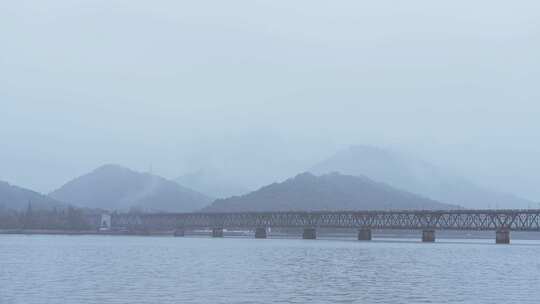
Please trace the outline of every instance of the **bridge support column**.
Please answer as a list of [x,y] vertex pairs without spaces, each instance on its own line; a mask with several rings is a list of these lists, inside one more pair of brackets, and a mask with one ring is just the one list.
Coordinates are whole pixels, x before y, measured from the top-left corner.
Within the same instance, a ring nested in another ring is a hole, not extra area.
[[373,240],[372,239],[372,233],[371,229],[365,228],[360,228],[358,232],[358,240],[367,241]]
[[302,238],[305,239],[316,239],[317,237],[316,228],[310,227],[308,228],[304,228]]
[[500,229],[496,231],[496,244],[509,244],[510,242],[510,231],[507,229]]
[[184,237],[185,235],[185,230],[182,228],[177,228],[174,232],[174,236],[177,237]]
[[266,239],[267,237],[267,232],[266,227],[257,227],[255,230],[255,238],[258,239]]
[[223,228],[212,228],[212,237],[215,238],[222,238],[223,236]]
[[422,242],[435,242],[435,230],[430,229],[428,230],[423,230],[422,237]]

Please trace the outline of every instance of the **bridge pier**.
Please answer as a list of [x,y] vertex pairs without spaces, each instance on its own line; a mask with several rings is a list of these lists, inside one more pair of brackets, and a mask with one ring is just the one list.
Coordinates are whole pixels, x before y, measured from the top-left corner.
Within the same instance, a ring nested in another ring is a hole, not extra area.
[[422,235],[422,242],[435,242],[435,230],[431,229],[427,229],[429,230],[423,230]]
[[310,227],[308,228],[304,228],[302,238],[305,239],[316,239],[317,237],[316,228]]
[[224,234],[223,233],[223,228],[212,228],[212,237],[215,238],[222,238]]
[[175,228],[174,235],[176,237],[184,237],[185,235],[185,230],[182,228],[177,228],[176,230]]
[[371,229],[367,228],[360,228],[358,232],[358,240],[364,241],[368,241],[372,240],[372,233]]
[[496,232],[496,244],[509,244],[510,242],[510,231],[507,229],[498,229]]
[[266,227],[257,227],[255,230],[255,238],[258,239],[266,239],[267,237],[267,231]]

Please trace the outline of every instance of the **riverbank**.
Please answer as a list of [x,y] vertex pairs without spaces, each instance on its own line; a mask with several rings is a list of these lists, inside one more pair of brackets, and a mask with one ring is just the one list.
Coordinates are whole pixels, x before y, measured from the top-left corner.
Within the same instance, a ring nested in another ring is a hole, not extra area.
[[[115,236],[174,236],[174,231],[138,231],[116,230],[108,230],[104,231],[90,230],[77,231],[69,230],[29,229],[0,229],[0,234],[27,235],[94,235]],[[495,231],[437,231],[437,238],[452,239],[493,239]],[[419,238],[421,235],[421,231],[383,230],[377,230],[373,232],[373,238],[389,238],[393,239],[398,238],[410,239]],[[330,238],[343,239],[356,238],[356,234],[352,231],[348,232],[336,232],[322,231],[317,234],[319,238]],[[540,240],[540,233],[536,232],[529,232],[511,231],[512,239],[517,240]],[[275,231],[268,234],[268,238],[280,238],[284,239],[295,238],[301,238],[301,232],[281,232]],[[250,238],[254,237],[253,231],[231,230],[227,230],[223,232],[225,237],[241,237]],[[185,232],[185,236],[204,237],[211,237],[211,230],[189,230]]]
[[[106,231],[86,230],[80,231],[66,230],[32,229],[0,229],[0,234],[11,234],[34,235],[150,235],[150,233],[146,233],[138,232],[137,233],[125,231]],[[156,235],[161,234],[166,234],[164,233],[156,233]]]
[[[126,235],[149,236],[174,236],[174,231],[137,231],[115,230],[105,230],[101,231],[93,230],[85,230],[81,231],[65,230],[41,229],[0,229],[0,234],[29,235],[120,235],[118,236]],[[246,231],[227,231],[225,235],[235,237],[246,237],[250,235],[250,233]],[[196,231],[191,231],[185,236],[206,236],[211,234],[211,231],[200,230]]]

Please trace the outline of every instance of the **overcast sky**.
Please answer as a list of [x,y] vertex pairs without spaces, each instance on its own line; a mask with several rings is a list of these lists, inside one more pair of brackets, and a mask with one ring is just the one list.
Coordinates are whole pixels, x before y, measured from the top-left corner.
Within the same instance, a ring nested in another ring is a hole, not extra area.
[[105,163],[116,163],[171,178],[201,168],[225,168],[232,174],[262,183],[293,175],[348,145],[363,144],[394,147],[406,150],[484,184],[540,201],[540,1],[357,1],[255,1],[122,1],[108,0],[22,1],[0,1],[0,179],[47,193],[68,180]]

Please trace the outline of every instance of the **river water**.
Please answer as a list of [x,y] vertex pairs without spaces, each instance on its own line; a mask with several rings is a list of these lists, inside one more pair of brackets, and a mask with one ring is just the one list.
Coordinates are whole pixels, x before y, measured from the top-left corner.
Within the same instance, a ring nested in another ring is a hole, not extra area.
[[0,304],[66,303],[70,304],[101,303],[333,303],[540,303],[540,241],[513,241],[513,245],[494,245],[492,240],[439,240],[434,244],[421,243],[416,240],[376,240],[369,242],[349,240],[323,240],[226,238],[220,239],[185,237],[88,236],[0,235]]

